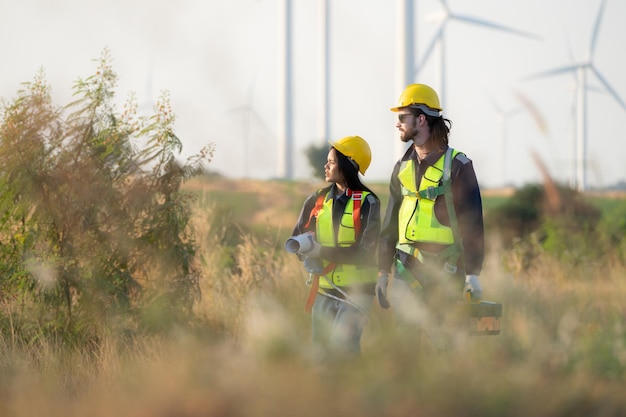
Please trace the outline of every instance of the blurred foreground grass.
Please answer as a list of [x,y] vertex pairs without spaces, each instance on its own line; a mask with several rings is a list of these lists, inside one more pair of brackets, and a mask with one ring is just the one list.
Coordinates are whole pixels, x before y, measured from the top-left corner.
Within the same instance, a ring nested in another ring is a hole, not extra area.
[[[537,249],[530,268],[511,273],[511,265],[522,262],[523,253],[502,250],[493,244],[481,279],[486,299],[503,303],[502,332],[497,336],[469,336],[461,334],[450,352],[437,353],[426,346],[417,350],[415,334],[395,331],[392,311],[374,307],[363,341],[363,356],[357,360],[326,367],[314,366],[309,359],[309,316],[302,310],[306,295],[305,274],[297,260],[280,250],[301,203],[312,188],[261,196],[274,204],[261,204],[267,211],[254,219],[230,217],[201,192],[195,222],[202,263],[202,300],[196,304],[195,321],[166,333],[129,338],[112,333],[92,345],[70,348],[49,340],[36,341],[25,347],[5,333],[0,341],[0,415],[5,416],[349,416],[611,416],[626,415],[626,328],[624,247],[600,264],[592,259],[575,266],[559,261]],[[228,222],[252,229],[234,247],[224,243]],[[266,193],[250,182],[241,192]]]

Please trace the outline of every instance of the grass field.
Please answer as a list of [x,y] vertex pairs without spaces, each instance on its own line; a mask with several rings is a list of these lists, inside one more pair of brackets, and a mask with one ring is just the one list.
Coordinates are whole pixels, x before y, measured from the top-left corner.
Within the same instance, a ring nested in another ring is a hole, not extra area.
[[[425,346],[417,350],[415,334],[395,329],[393,311],[374,306],[363,340],[363,357],[328,367],[314,366],[309,359],[309,316],[302,310],[307,291],[305,272],[294,256],[285,253],[281,247],[296,220],[302,201],[318,184],[260,181],[196,180],[186,188],[199,195],[194,217],[200,259],[202,299],[195,305],[195,321],[164,334],[149,335],[129,341],[112,332],[94,345],[71,349],[43,340],[20,346],[6,333],[0,341],[0,416],[279,416],[626,416],[626,265],[626,248],[624,242],[600,261],[586,258],[575,265],[545,253],[539,245],[508,250],[492,243],[481,279],[486,299],[503,303],[502,332],[496,336],[470,336],[460,331],[451,350],[441,354]],[[506,196],[485,194],[485,209],[501,203]],[[386,186],[378,184],[374,188],[385,203]],[[612,211],[614,202],[602,206]]]

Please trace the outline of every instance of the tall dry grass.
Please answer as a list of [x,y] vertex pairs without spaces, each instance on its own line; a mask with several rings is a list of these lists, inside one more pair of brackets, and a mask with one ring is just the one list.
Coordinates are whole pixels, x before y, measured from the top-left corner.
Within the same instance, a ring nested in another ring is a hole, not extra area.
[[536,248],[507,251],[492,247],[481,278],[487,299],[503,303],[500,336],[471,336],[460,333],[452,349],[440,354],[426,346],[417,350],[415,333],[395,330],[392,311],[374,307],[363,340],[363,357],[323,368],[309,361],[309,316],[302,310],[307,293],[306,276],[298,261],[284,252],[272,227],[264,236],[245,236],[235,249],[221,244],[225,219],[213,222],[211,208],[198,207],[195,216],[196,235],[200,248],[202,298],[195,306],[196,322],[167,333],[126,340],[113,333],[94,344],[70,349],[46,340],[23,347],[6,335],[0,341],[0,416],[266,416],[504,416],[610,416],[626,414],[625,396],[626,336],[624,300],[626,296],[626,267],[619,262],[587,263],[573,268]]

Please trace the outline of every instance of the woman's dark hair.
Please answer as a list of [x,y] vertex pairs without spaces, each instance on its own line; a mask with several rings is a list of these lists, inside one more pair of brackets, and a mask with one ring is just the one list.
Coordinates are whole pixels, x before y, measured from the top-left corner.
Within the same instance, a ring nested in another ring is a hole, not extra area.
[[430,129],[431,135],[431,139],[438,147],[444,144],[448,144],[448,140],[450,131],[452,124],[451,120],[441,117],[429,116],[419,109],[415,108],[410,108],[411,112],[417,117],[421,114],[424,114],[427,120]]
[[347,186],[350,190],[363,191],[367,191],[374,195],[374,192],[364,185],[359,177],[358,172],[357,164],[348,157],[343,154],[335,148],[335,153],[337,158],[338,166],[340,171],[343,175]]

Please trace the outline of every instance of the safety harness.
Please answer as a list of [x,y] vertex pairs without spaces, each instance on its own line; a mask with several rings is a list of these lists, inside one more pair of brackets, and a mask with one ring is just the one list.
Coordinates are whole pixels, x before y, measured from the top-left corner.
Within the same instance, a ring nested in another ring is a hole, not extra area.
[[[353,202],[353,220],[355,229],[355,233],[358,235],[361,227],[360,214],[362,202],[362,191],[353,191],[347,188],[346,193],[347,196],[352,198]],[[309,228],[311,222],[314,217],[317,218],[319,212],[324,205],[327,195],[327,194],[320,192],[323,190],[318,190],[318,196],[314,208],[311,210],[309,218],[304,228]]]
[[[331,262],[318,274],[312,274],[310,278],[310,283],[311,287],[305,306],[305,311],[310,313],[319,290],[319,278],[328,274],[336,268],[337,264],[335,262]],[[358,236],[361,230],[361,216],[360,216],[363,194],[361,191],[353,191],[349,189],[346,189],[346,195],[353,199],[353,211],[352,215],[355,232],[355,237]],[[312,209],[305,227],[308,229],[314,216],[317,220],[319,213],[323,207],[326,200],[327,194],[318,190],[318,194],[314,208]],[[329,281],[330,284],[334,287],[333,283]]]
[[[435,186],[431,186],[417,192],[417,198],[433,200],[442,195],[445,197],[446,207],[448,213],[453,239],[453,243],[440,252],[435,254],[428,254],[424,251],[420,251],[410,244],[399,243],[396,248],[416,258],[423,264],[426,260],[436,261],[447,260],[444,264],[444,271],[451,273],[457,273],[457,262],[464,250],[459,232],[458,222],[455,211],[452,192],[451,171],[453,156],[453,149],[449,147],[444,155],[442,180],[441,185]],[[402,279],[406,281],[412,289],[418,291],[422,288],[421,284],[399,259],[396,259],[396,270]]]

